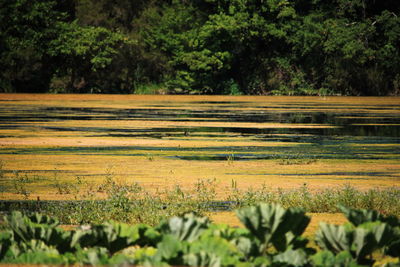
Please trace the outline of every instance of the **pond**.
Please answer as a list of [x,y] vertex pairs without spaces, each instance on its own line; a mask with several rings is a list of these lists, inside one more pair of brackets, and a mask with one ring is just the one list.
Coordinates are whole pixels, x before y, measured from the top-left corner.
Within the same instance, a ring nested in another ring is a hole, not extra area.
[[244,96],[160,96],[110,95],[55,95],[1,94],[0,99],[0,184],[3,200],[16,198],[12,182],[18,177],[28,177],[34,192],[49,199],[57,198],[54,186],[55,181],[68,183],[74,181],[77,176],[91,183],[101,182],[108,174],[120,181],[135,182],[152,189],[176,185],[189,186],[200,179],[216,179],[220,193],[235,180],[239,188],[266,186],[272,188],[297,188],[305,183],[311,188],[323,188],[348,184],[361,189],[400,186],[400,97],[278,97]]

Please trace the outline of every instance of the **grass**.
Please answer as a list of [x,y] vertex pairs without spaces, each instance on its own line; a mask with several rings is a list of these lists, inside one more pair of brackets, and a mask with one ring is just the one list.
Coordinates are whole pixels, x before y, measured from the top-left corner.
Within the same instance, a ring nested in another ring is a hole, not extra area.
[[[218,196],[219,185],[216,179],[200,179],[190,187],[178,184],[160,189],[150,190],[136,182],[129,183],[118,181],[113,177],[113,173],[111,168],[104,177],[103,182],[99,184],[93,184],[79,177],[73,182],[66,183],[56,182],[54,186],[60,195],[65,195],[67,199],[75,199],[71,201],[62,201],[42,202],[32,201],[31,209],[57,217],[65,224],[99,223],[108,220],[115,220],[130,223],[143,223],[154,225],[158,223],[161,219],[183,214],[189,212],[194,212],[200,215],[204,215],[215,209],[232,210],[261,202],[278,203],[285,207],[300,207],[310,213],[339,213],[338,205],[361,209],[374,209],[386,214],[400,216],[400,188],[359,190],[349,185],[340,186],[335,188],[328,188],[321,190],[310,190],[306,183],[301,187],[290,190],[286,189],[279,189],[275,190],[264,186],[256,188],[241,189],[237,187],[237,182],[232,180],[231,185],[225,188],[226,194],[224,198]],[[21,195],[25,200],[31,192],[27,192],[27,185],[33,178],[26,174],[14,180],[16,193]],[[11,209],[15,210],[27,208],[17,203]]]
[[339,212],[338,205],[342,205],[355,208],[370,209],[374,209],[386,214],[400,215],[400,206],[398,202],[400,195],[400,188],[374,189],[364,190],[366,191],[359,190],[349,185],[338,186],[333,188],[327,188],[316,191],[311,191],[305,183],[303,186],[290,190],[279,189],[277,190],[270,190],[266,186],[256,189],[241,190],[234,188],[228,199],[240,203],[239,205],[250,205],[259,202],[268,202],[279,203],[285,207],[301,207],[308,212],[319,213],[327,212],[332,213]]

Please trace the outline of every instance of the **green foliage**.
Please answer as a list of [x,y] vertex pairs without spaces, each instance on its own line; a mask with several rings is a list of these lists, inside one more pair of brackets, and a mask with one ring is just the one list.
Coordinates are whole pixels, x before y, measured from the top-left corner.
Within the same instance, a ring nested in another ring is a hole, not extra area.
[[54,61],[47,55],[49,41],[53,39],[57,31],[55,25],[57,21],[63,21],[67,19],[66,13],[62,9],[55,1],[49,0],[39,1],[17,0],[15,1],[3,1],[0,5],[0,61],[2,62],[0,66],[0,92],[13,92],[17,90],[19,92],[45,92],[48,88]]
[[4,218],[5,222],[9,225],[13,233],[13,239],[18,242],[23,242],[27,243],[31,240],[36,240],[41,241],[48,245],[55,246],[61,251],[66,251],[70,249],[69,239],[70,237],[70,233],[66,232],[59,228],[57,228],[58,224],[58,221],[47,216],[43,216],[39,214],[34,214],[31,216],[25,216],[20,212],[16,211],[9,215]]
[[356,209],[348,208],[344,206],[340,206],[340,209],[346,217],[353,225],[357,226],[367,222],[374,222],[378,221],[385,222],[392,226],[399,226],[400,222],[396,217],[392,216],[384,216],[380,213],[374,210],[370,210],[362,209],[360,210]]
[[340,206],[344,206],[357,209],[375,209],[385,214],[400,215],[400,204],[397,200],[400,196],[400,191],[396,188],[392,188],[385,190],[381,190],[371,189],[367,191],[358,190],[353,187],[346,185],[341,187],[325,189],[318,192],[313,192],[308,188],[307,183],[301,187],[291,190],[283,190],[273,191],[266,187],[255,189],[240,190],[234,187],[232,187],[226,200],[232,201],[235,207],[250,205],[260,202],[273,203],[280,203],[284,208],[295,207],[301,207],[308,212],[330,212],[332,213],[341,211]]
[[[306,184],[298,188],[284,190],[280,189],[276,190],[266,186],[256,188],[238,189],[237,184],[233,179],[231,187],[226,188],[226,197],[220,198],[217,194],[219,184],[213,179],[201,179],[196,182],[193,188],[183,188],[178,184],[161,190],[153,191],[147,190],[137,183],[117,183],[110,174],[105,177],[104,182],[99,185],[94,186],[79,178],[73,183],[64,183],[62,189],[71,193],[70,197],[81,200],[73,201],[41,201],[39,206],[37,201],[16,202],[8,210],[26,210],[43,212],[52,216],[56,216],[62,224],[80,224],[95,223],[99,224],[109,220],[114,220],[127,223],[145,223],[153,226],[158,224],[166,218],[182,215],[189,212],[193,212],[200,216],[214,209],[219,209],[221,203],[223,208],[232,209],[254,205],[261,202],[281,204],[283,208],[300,207],[307,212],[321,213],[325,212],[329,213],[346,212],[338,207],[345,206],[354,209],[373,209],[378,210],[385,215],[386,220],[378,219],[393,226],[397,222],[389,215],[400,216],[400,190],[396,187],[384,189],[359,190],[348,185],[316,191],[312,191]],[[35,176],[25,175],[19,175],[17,179],[13,179],[18,188],[36,180]],[[286,159],[284,164],[308,164],[295,156]],[[357,218],[362,218],[358,213],[354,213]],[[228,163],[236,162],[228,159]],[[23,190],[20,195],[25,196]],[[102,197],[97,197],[100,192]]]
[[207,230],[201,236],[205,238],[208,237],[219,237],[226,240],[236,248],[247,260],[253,257],[257,257],[259,254],[258,240],[246,229],[240,228],[232,228],[226,225],[217,225],[211,224]]
[[240,262],[240,255],[236,247],[231,243],[224,239],[220,237],[205,237],[192,243],[183,257],[184,263],[189,266],[231,266],[236,264]]
[[279,264],[291,266],[304,266],[308,265],[309,260],[305,251],[301,249],[295,249],[297,250],[289,249],[288,250],[273,257],[273,262]]
[[[286,210],[277,205],[258,204],[238,211],[239,218],[245,223],[246,229],[210,224],[206,218],[189,214],[162,222],[154,228],[141,224],[132,226],[111,221],[100,225],[81,226],[69,232],[65,239],[56,241],[36,234],[41,227],[56,232],[60,231],[57,220],[39,214],[23,215],[19,212],[13,212],[4,219],[7,223],[4,231],[0,233],[0,263],[69,265],[73,264],[96,265],[119,265],[124,264],[150,266],[288,266],[359,266],[364,263],[371,267],[375,260],[370,254],[376,249],[383,248],[392,241],[399,243],[400,236],[390,239],[393,234],[388,232],[391,228],[388,224],[377,221],[364,223],[356,227],[351,225],[341,226],[331,226],[322,224],[316,240],[323,250],[317,252],[305,246],[307,242],[293,242],[301,239],[300,235],[310,219],[297,209]],[[69,244],[69,250],[61,250],[65,242]],[[275,249],[265,247],[269,243],[274,245]],[[387,254],[396,257],[400,255]],[[281,241],[286,238],[286,243]]]
[[334,267],[339,266],[358,267],[362,265],[358,265],[356,261],[352,258],[352,256],[349,252],[345,251],[341,252],[336,255],[334,254],[330,251],[325,250],[319,252],[312,256],[312,259],[314,266],[321,267]]
[[260,94],[315,95],[335,94],[348,95],[377,95],[400,94],[400,7],[398,1],[371,1],[273,0],[263,1],[249,0],[165,1],[121,0],[37,1],[17,0],[4,2],[0,7],[0,89],[4,92],[28,92],[125,93],[142,92],[148,85],[161,84],[166,87],[159,92],[198,94]]
[[372,232],[377,247],[382,248],[385,254],[395,257],[400,257],[400,243],[398,240],[400,236],[400,221],[397,217],[393,216],[385,216],[373,210],[367,210],[363,209],[361,210],[353,209],[345,207],[340,207],[346,217],[354,226],[364,228]]
[[354,229],[347,229],[343,226],[338,226],[323,224],[321,224],[320,229],[316,236],[316,242],[324,249],[329,250],[337,254],[343,251],[349,252],[356,261],[361,264],[369,263],[369,259],[367,259],[367,256],[371,255],[376,248],[376,241],[374,237],[373,231],[361,227]]
[[158,228],[157,228],[160,233],[174,236],[180,241],[186,241],[191,242],[197,239],[200,235],[208,226],[210,222],[206,217],[200,218],[192,214],[186,214],[181,217],[173,217],[166,221],[160,224]]
[[[338,226],[322,223],[319,230],[316,235],[316,241],[319,246],[324,249],[334,253],[336,256],[327,253],[315,256],[314,260],[321,265],[324,261],[329,262],[339,261],[338,255],[348,255],[346,258],[356,261],[359,264],[374,264],[371,254],[380,249],[381,253],[395,257],[399,257],[399,242],[400,234],[399,220],[394,216],[386,217],[373,210],[358,210],[341,207],[345,214],[353,225]],[[344,259],[340,256],[340,260]]]
[[78,246],[85,247],[92,247],[97,246],[104,247],[112,254],[125,248],[136,244],[139,240],[145,236],[145,232],[148,227],[144,225],[139,225],[131,226],[121,223],[117,223],[112,221],[101,225],[95,225],[87,229],[83,228],[78,230],[72,235],[71,244],[72,247]]
[[[110,66],[117,61],[123,47],[129,44],[129,39],[123,35],[100,27],[83,27],[78,25],[77,21],[70,23],[58,23],[58,37],[50,42],[50,48],[48,52],[51,56],[58,58],[64,62],[58,73],[59,77],[67,76],[71,78],[64,90],[72,92],[87,92],[91,87],[92,92],[100,92],[109,81],[106,77],[110,74]],[[113,76],[114,82],[118,82],[118,77]]]
[[3,258],[4,256],[11,246],[13,238],[13,232],[8,230],[9,231],[0,231],[0,258]]
[[260,241],[260,251],[262,255],[272,244],[277,251],[284,251],[291,247],[297,248],[296,247],[304,245],[302,241],[297,238],[303,233],[309,222],[310,218],[305,215],[304,211],[295,208],[285,209],[278,205],[258,204],[260,205],[243,208],[237,211],[237,215],[240,220],[252,234],[254,236]]

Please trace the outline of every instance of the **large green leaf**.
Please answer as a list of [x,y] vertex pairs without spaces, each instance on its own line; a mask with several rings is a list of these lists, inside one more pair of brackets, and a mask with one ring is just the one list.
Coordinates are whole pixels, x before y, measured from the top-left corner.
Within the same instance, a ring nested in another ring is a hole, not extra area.
[[383,223],[379,221],[374,222],[370,222],[364,223],[358,226],[358,227],[366,230],[370,232],[373,236],[375,240],[370,244],[374,243],[376,249],[382,249],[383,253],[391,256],[396,257],[400,256],[400,228],[391,226],[387,223]]
[[375,222],[367,222],[360,225],[357,228],[365,229],[372,233],[374,237],[374,241],[377,248],[383,248],[387,246],[395,240],[397,239],[396,234],[396,229],[385,223],[378,221]]
[[241,222],[245,225],[248,230],[264,244],[268,244],[272,238],[274,233],[279,229],[279,225],[283,223],[284,216],[286,211],[280,206],[276,205],[270,205],[262,203],[256,206],[252,206],[240,209],[236,213]]
[[357,226],[364,223],[369,222],[374,222],[379,221],[384,222],[393,227],[400,226],[400,219],[394,216],[385,216],[375,210],[358,209],[354,209],[350,208],[340,205],[339,207],[340,209],[346,217],[353,225]]
[[336,255],[329,251],[323,250],[324,251],[320,251],[311,257],[312,263],[313,261],[313,266],[318,267],[361,267],[361,265],[358,265],[356,261],[355,261],[350,253],[346,251],[344,251]]
[[317,244],[322,248],[330,251],[336,254],[346,251],[350,253],[355,260],[360,264],[372,264],[373,262],[368,256],[372,254],[375,250],[380,248],[379,244],[383,246],[386,242],[383,238],[389,238],[390,229],[388,225],[380,222],[376,222],[374,223],[364,223],[355,228],[351,228],[343,226],[330,225],[325,223],[321,223],[315,239]]
[[59,221],[56,218],[50,217],[49,216],[38,213],[34,213],[26,217],[32,222],[38,224],[43,224],[47,225],[51,227],[55,227],[59,225]]
[[322,222],[319,229],[316,234],[315,239],[316,243],[322,248],[333,252],[336,254],[343,251],[350,251],[353,240],[353,236],[352,232],[347,230],[344,226],[339,226],[328,224]]
[[185,252],[184,259],[186,265],[193,266],[233,266],[239,263],[239,252],[235,246],[227,240],[220,237],[204,237],[193,242],[189,244]]
[[260,251],[264,251],[269,245],[273,244],[276,249],[280,251],[284,251],[303,233],[309,222],[310,218],[305,215],[305,212],[300,209],[293,208],[285,210],[284,208],[279,205],[261,203],[255,206],[247,207],[241,209],[236,212],[239,219],[246,227],[261,243]]
[[201,234],[202,238],[204,236],[217,236],[227,240],[230,241],[234,240],[240,237],[249,237],[250,233],[247,229],[243,228],[237,228],[231,227],[225,224],[210,224],[207,230],[206,230]]
[[107,248],[101,247],[92,247],[94,248],[90,248],[82,250],[77,250],[77,251],[74,256],[75,256],[74,260],[75,262],[94,266],[103,265],[109,264],[108,263],[108,258],[109,260]]
[[193,214],[186,214],[182,217],[173,217],[167,221],[161,223],[157,228],[158,231],[163,234],[170,234],[176,236],[179,240],[191,242],[197,239],[204,230],[207,229],[210,223],[207,217],[198,217]]
[[357,226],[363,223],[368,222],[372,222],[377,221],[383,218],[381,214],[374,210],[369,210],[361,209],[361,210],[349,208],[341,205],[339,207],[340,209],[346,217],[353,225]]
[[156,247],[157,243],[161,241],[162,237],[160,233],[155,229],[154,228],[144,224],[134,225],[137,229],[139,237],[139,239],[135,241],[135,244],[143,247],[144,246],[151,246]]
[[1,261],[6,253],[13,242],[13,233],[10,231],[0,231],[0,261]]
[[18,211],[14,211],[9,215],[4,217],[7,223],[9,228],[13,231],[13,235],[16,242],[28,242],[31,240],[39,240],[43,241],[46,245],[56,246],[62,252],[68,251],[71,249],[70,244],[71,233],[63,230],[63,229],[56,227],[59,224],[57,220],[49,217],[41,215],[37,213],[29,216],[24,215]]
[[188,254],[184,256],[185,264],[189,266],[198,267],[208,266],[213,267],[220,267],[221,265],[221,257],[215,254],[210,254],[203,251],[201,251],[195,254],[193,253]]
[[231,243],[235,245],[240,253],[242,253],[248,260],[250,257],[257,256],[259,251],[258,249],[259,247],[259,242],[256,241],[259,241],[253,238],[244,237],[240,237],[236,239],[231,241]]
[[[314,266],[319,267],[334,267],[335,265],[335,256],[331,251],[323,250],[321,251],[320,251],[311,257]],[[349,253],[349,258],[352,259],[351,253],[350,255]]]
[[177,236],[171,234],[167,234],[163,236],[162,240],[157,246],[157,251],[153,258],[152,262],[154,263],[159,262],[163,262],[174,265],[182,265],[183,261],[182,257],[183,253],[184,242],[180,241]]
[[247,258],[258,255],[258,248],[260,243],[258,239],[254,238],[248,230],[244,228],[234,228],[227,225],[215,224],[211,224],[208,229],[201,234],[201,238],[206,237],[219,237],[229,241],[232,244],[236,246],[240,253],[241,253]]
[[27,242],[14,243],[9,247],[7,251],[3,260],[8,263],[43,264],[63,264],[67,263],[59,252],[55,247],[46,245],[43,241],[33,239]]
[[354,251],[356,259],[358,262],[362,263],[366,260],[366,256],[371,254],[375,250],[377,246],[375,238],[372,232],[362,228],[356,228],[354,232],[354,237],[352,245],[352,251]]
[[274,263],[278,263],[287,265],[288,266],[305,266],[309,263],[308,258],[306,253],[303,249],[291,250],[293,249],[289,249],[284,252],[278,254],[273,257],[273,259]]
[[71,242],[71,246],[74,247],[78,246],[82,248],[87,247],[93,247],[95,246],[107,248],[110,253],[112,254],[127,247],[134,245],[140,238],[148,228],[146,226],[142,225],[131,226],[126,224],[118,223],[112,221],[101,225],[96,225],[89,227],[83,227],[79,229],[73,233]]

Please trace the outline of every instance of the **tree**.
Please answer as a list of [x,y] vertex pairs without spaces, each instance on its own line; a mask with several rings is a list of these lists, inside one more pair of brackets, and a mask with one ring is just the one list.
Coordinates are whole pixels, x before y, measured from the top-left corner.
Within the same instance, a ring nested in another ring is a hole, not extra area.
[[37,1],[22,0],[2,1],[0,7],[0,91],[7,92],[47,92],[54,67],[52,61],[47,52],[49,42],[57,35],[55,26],[57,21],[62,21],[68,19],[68,14],[62,10],[68,8],[67,4],[64,6],[58,5],[56,1],[48,0]]
[[[50,42],[49,53],[51,56],[56,57],[58,61],[63,63],[57,70],[58,77],[68,77],[68,81],[64,89],[68,92],[80,93],[85,92],[107,93],[122,89],[118,83],[121,83],[119,75],[115,75],[110,69],[114,62],[121,56],[123,47],[130,44],[130,40],[122,34],[113,32],[102,27],[85,27],[79,26],[75,20],[73,23],[58,23],[58,37]],[[112,79],[107,79],[111,73]]]

